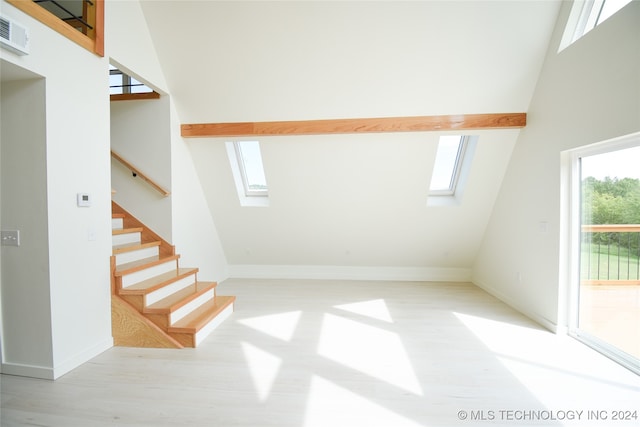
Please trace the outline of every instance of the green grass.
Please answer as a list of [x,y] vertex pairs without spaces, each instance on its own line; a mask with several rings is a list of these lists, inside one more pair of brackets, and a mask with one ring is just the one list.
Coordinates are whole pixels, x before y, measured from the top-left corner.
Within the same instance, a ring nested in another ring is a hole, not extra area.
[[620,248],[620,256],[618,256],[618,247],[614,245],[610,245],[608,255],[606,246],[601,246],[599,254],[597,245],[592,245],[590,254],[588,246],[583,248],[581,256],[581,278],[588,280],[640,280],[639,273],[639,260],[637,254],[628,254],[626,248]]

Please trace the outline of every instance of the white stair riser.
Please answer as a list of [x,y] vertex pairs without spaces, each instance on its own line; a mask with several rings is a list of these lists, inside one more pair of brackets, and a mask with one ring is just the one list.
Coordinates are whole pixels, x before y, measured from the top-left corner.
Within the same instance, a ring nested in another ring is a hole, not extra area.
[[129,243],[141,243],[141,232],[131,232],[131,233],[112,235],[112,245],[114,246],[121,245]]
[[170,284],[161,288],[146,295],[145,301],[145,305],[148,306],[154,304],[162,299],[167,297],[193,284],[196,279],[195,275],[190,275]]
[[177,269],[177,260],[172,260],[133,273],[122,276],[122,287],[125,288],[134,284],[151,278],[167,272],[172,271]]
[[199,307],[203,304],[215,297],[215,290],[211,289],[183,306],[179,309],[170,314],[169,324],[172,325],[179,320],[193,311]]
[[122,229],[124,228],[123,223],[123,218],[112,218],[112,229]]
[[140,249],[132,251],[121,253],[116,255],[116,265],[118,265],[156,256],[160,255],[159,254],[159,248],[156,246],[153,247]]
[[233,313],[233,304],[234,303],[230,304],[213,319],[204,327],[199,331],[198,331],[194,337],[194,346],[196,347],[214,330],[226,319]]

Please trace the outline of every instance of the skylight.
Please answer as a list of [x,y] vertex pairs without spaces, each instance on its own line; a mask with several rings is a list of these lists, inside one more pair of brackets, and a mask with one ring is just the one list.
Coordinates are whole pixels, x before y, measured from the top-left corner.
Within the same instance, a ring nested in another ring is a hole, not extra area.
[[596,27],[632,1],[633,0],[584,0],[582,1],[575,1],[573,9],[568,23],[560,50],[568,46]]
[[439,141],[430,187],[430,195],[441,195],[450,196],[454,194],[460,173],[468,138],[460,135],[448,135],[446,136],[441,136]]
[[234,144],[236,152],[246,196],[267,196],[268,189],[263,165],[259,142],[257,141],[236,141]]

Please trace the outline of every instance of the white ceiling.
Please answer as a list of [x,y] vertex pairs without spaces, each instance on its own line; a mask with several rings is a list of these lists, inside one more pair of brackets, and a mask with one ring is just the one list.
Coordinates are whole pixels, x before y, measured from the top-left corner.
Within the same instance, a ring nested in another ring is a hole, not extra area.
[[[288,120],[507,112],[526,112],[544,59],[561,1],[477,1],[375,2],[289,2],[143,1],[143,10],[181,123]],[[267,208],[240,207],[222,139],[193,139],[188,141],[214,219],[230,264],[421,266],[470,267],[474,262],[519,130],[482,131],[461,206],[453,207],[426,207],[427,196],[438,133],[273,137],[261,139],[271,205]]]
[[372,2],[310,1],[230,1],[143,1],[142,5],[160,61],[183,122],[251,121],[313,119],[344,117],[371,117],[526,111],[537,79],[561,2],[535,0],[475,1],[376,1]]

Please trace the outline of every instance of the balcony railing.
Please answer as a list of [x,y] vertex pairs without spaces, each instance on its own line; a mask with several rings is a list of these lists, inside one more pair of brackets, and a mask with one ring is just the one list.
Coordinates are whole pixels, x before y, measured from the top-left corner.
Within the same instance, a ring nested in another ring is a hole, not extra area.
[[582,225],[581,285],[640,285],[640,224],[600,224],[596,225]]
[[100,56],[104,56],[104,0],[7,0],[5,1],[76,43]]

